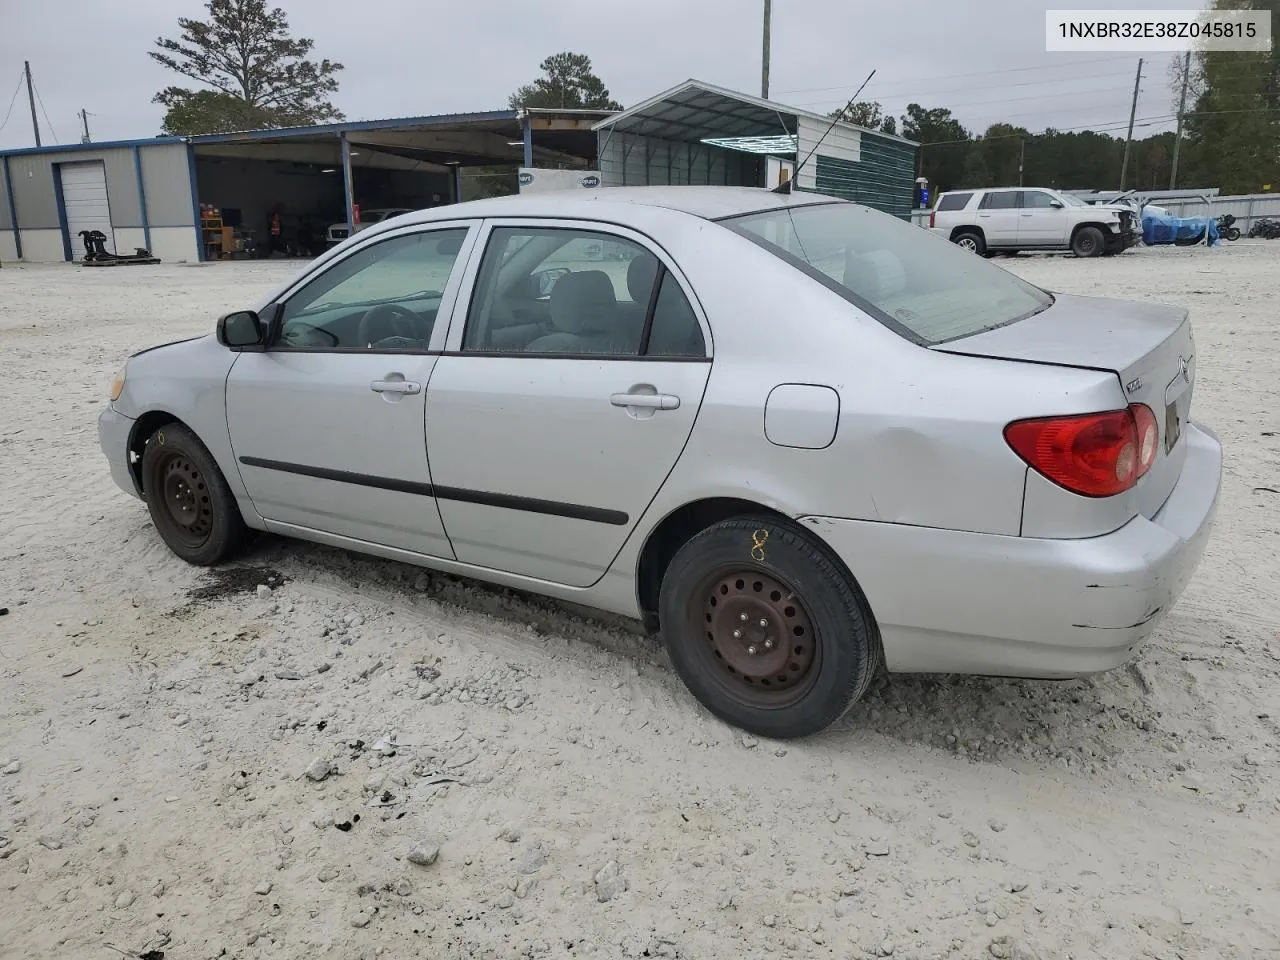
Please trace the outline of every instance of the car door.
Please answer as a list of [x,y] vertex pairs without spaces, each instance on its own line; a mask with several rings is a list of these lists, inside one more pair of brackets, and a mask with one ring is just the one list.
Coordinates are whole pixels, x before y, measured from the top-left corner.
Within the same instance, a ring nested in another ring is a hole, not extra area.
[[1018,224],[1018,245],[1028,247],[1065,246],[1067,241],[1067,225],[1068,215],[1061,202],[1045,190],[1022,190],[1020,196]]
[[1014,247],[1018,240],[1019,212],[1017,208],[1018,190],[992,190],[985,192],[980,202],[977,213],[978,224],[982,229],[988,247]]
[[247,490],[259,514],[275,524],[318,531],[444,558],[453,557],[433,494],[424,435],[425,390],[443,342],[478,222],[456,222],[445,225],[409,227],[374,238],[304,279],[280,300],[271,340],[264,351],[240,353],[226,382],[226,409],[232,447]]
[[459,561],[572,586],[589,586],[604,573],[681,455],[699,409],[711,367],[710,332],[677,266],[651,240],[623,228],[578,221],[489,220],[477,244],[483,251],[474,278],[459,294],[470,310],[457,313],[427,395],[427,439],[440,514]]

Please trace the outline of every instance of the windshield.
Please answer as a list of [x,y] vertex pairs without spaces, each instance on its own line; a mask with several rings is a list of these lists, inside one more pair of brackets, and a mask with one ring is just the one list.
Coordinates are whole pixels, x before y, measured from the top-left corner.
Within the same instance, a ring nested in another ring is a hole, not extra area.
[[783,208],[721,220],[722,225],[760,244],[907,338],[928,345],[964,337],[1016,321],[1043,310],[1053,302],[1051,295],[920,227],[860,205],[838,202]]

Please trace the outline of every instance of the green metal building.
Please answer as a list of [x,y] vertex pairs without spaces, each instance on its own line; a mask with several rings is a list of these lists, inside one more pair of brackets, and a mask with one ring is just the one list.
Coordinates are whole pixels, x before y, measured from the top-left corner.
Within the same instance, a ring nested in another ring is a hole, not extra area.
[[793,188],[850,199],[909,220],[915,194],[917,142],[841,121],[831,128],[831,118],[693,80],[681,84],[595,124],[598,160],[603,186],[639,185],[718,184],[741,186],[773,186],[818,146],[796,177]]

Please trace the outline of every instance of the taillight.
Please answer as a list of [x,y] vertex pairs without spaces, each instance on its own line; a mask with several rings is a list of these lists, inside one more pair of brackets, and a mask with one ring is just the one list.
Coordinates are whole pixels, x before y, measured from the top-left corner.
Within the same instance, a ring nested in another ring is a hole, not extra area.
[[936,223],[936,208],[930,211],[929,222],[929,226],[931,229],[935,227]]
[[1072,416],[1040,418],[1016,421],[1005,427],[1004,436],[1011,448],[1035,470],[1053,482],[1073,492],[1089,497],[1109,497],[1131,489],[1155,462],[1158,446],[1158,425],[1153,412],[1144,404],[1137,403],[1122,410]]

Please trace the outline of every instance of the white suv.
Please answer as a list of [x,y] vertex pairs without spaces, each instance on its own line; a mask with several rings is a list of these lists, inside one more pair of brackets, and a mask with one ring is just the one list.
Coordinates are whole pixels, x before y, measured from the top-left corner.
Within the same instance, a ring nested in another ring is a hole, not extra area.
[[998,252],[1015,253],[1021,250],[1053,251],[1069,250],[1081,258],[1119,253],[1141,239],[1132,210],[1120,204],[1088,205],[1076,197],[1046,188],[999,188],[943,192],[930,214],[929,228],[961,246],[981,255]]

